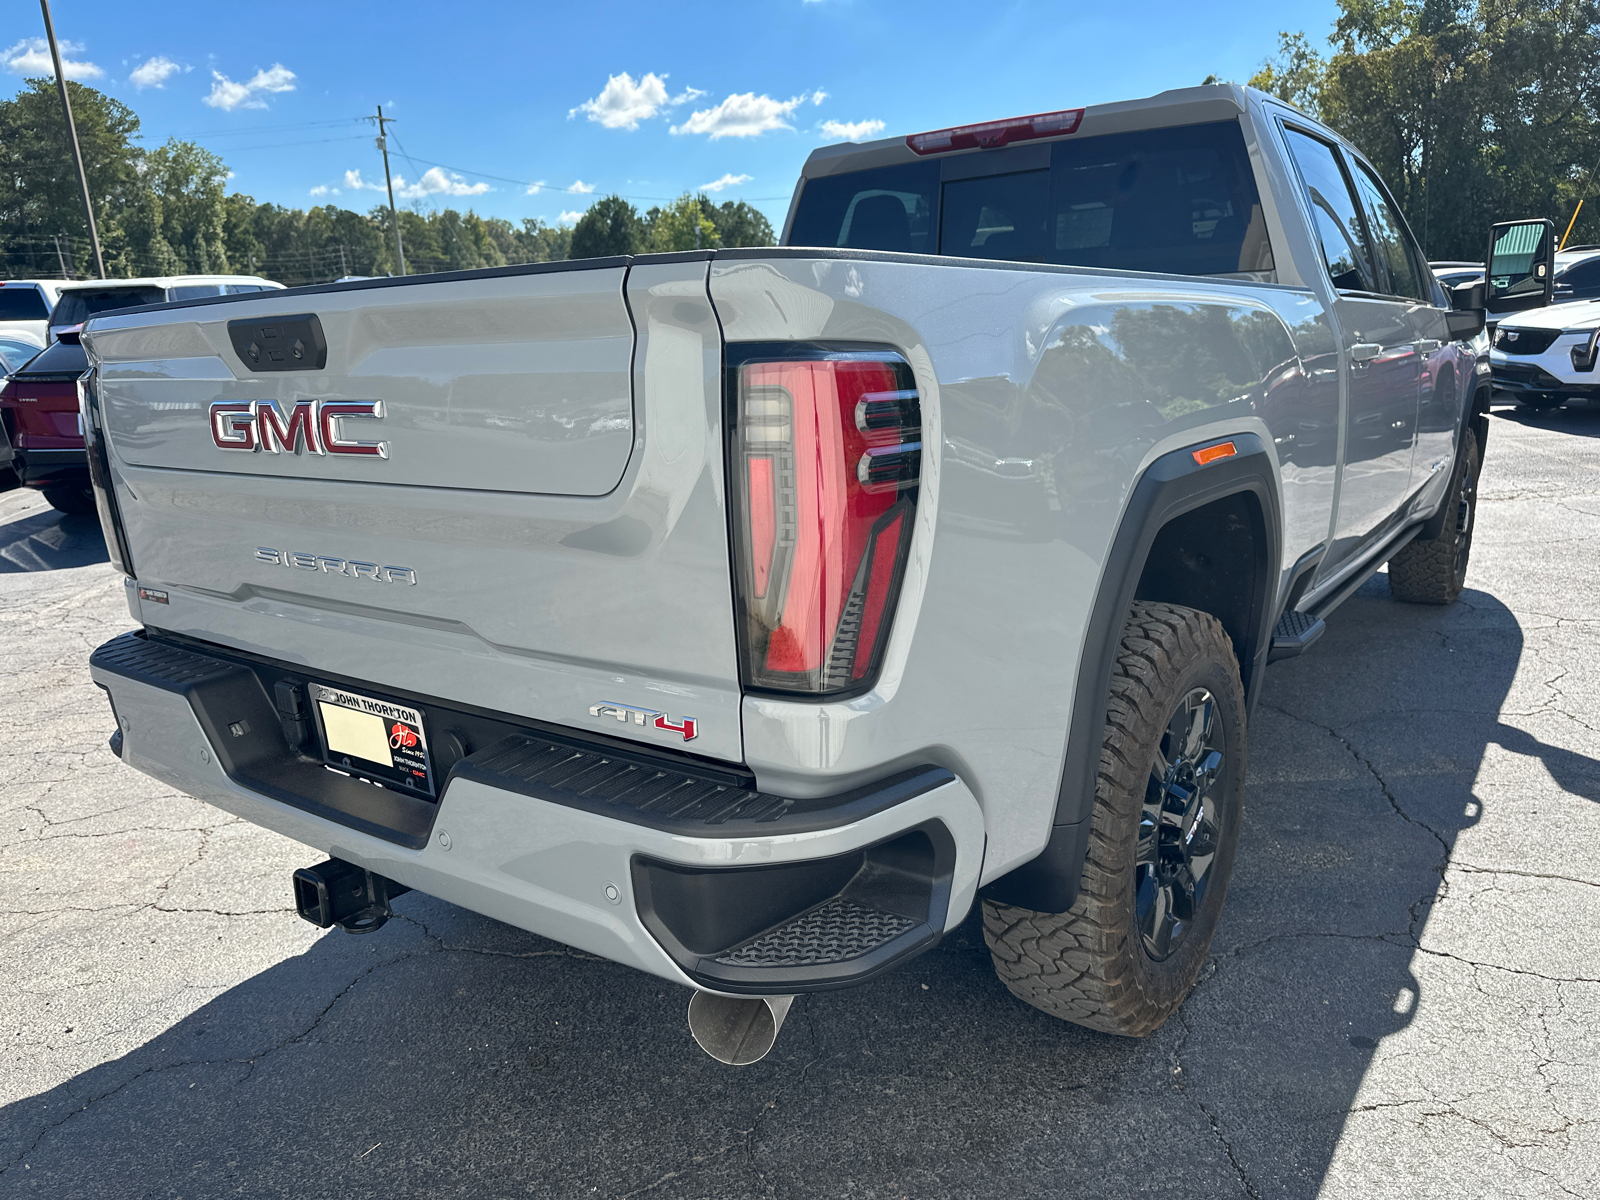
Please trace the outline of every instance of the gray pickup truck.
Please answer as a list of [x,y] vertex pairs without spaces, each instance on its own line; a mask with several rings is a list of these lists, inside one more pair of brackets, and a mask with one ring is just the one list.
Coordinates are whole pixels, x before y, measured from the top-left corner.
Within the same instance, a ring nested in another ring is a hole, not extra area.
[[412,888],[692,988],[690,1028],[723,1061],[751,1062],[769,1047],[795,994],[864,982],[929,948],[980,904],[996,971],[1019,998],[1108,1034],[1147,1035],[1178,1009],[1208,955],[1240,833],[1249,718],[1270,661],[1305,650],[1333,609],[1385,562],[1398,599],[1449,604],[1463,588],[1488,397],[1487,365],[1466,344],[1483,328],[1482,285],[1447,297],[1371,165],[1333,132],[1258,92],[1223,86],[816,151],[795,193],[781,247],[565,262],[344,284],[150,307],[91,320],[82,407],[100,513],[138,628],[101,646],[90,664],[116,715],[112,746],[129,766],[326,854],[292,881],[302,917],[366,934],[384,923],[395,895]]

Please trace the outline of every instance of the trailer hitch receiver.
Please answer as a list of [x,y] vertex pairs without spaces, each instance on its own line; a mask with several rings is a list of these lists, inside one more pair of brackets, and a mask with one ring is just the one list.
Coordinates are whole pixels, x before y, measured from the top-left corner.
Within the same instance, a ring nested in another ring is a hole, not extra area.
[[297,910],[301,917],[320,928],[339,927],[348,933],[363,934],[377,930],[393,915],[389,903],[391,899],[408,892],[410,888],[344,860],[330,859],[323,864],[294,871],[293,886]]

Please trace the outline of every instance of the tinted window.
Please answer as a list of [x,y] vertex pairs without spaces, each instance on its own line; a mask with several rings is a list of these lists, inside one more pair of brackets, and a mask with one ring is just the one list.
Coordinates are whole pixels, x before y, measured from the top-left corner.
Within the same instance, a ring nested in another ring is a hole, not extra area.
[[55,326],[80,324],[93,315],[110,310],[163,302],[167,299],[163,288],[151,286],[137,286],[118,288],[82,288],[63,291],[50,318],[50,324]]
[[1217,274],[1271,270],[1274,264],[1258,194],[1239,124],[1234,121],[1058,141],[1052,149],[1052,182],[1046,262],[1182,274]]
[[40,352],[40,346],[17,339],[0,337],[0,358],[4,359],[7,371],[16,370]]
[[1557,283],[1571,288],[1573,297],[1583,298],[1600,296],[1600,259],[1591,259],[1574,265],[1556,276]]
[[1019,261],[1047,261],[1050,248],[1049,227],[1050,171],[1038,171],[957,181],[944,184],[941,209],[939,252],[945,255]]
[[87,369],[87,356],[82,344],[55,342],[32,358],[17,375],[34,377],[55,375],[62,376],[77,376]]
[[213,284],[206,285],[185,285],[172,288],[167,298],[173,300],[182,300],[207,297],[213,297],[223,294],[221,285]]
[[935,253],[932,236],[940,169],[937,161],[848,173],[808,181],[804,187],[787,244],[798,246],[835,247],[918,253]]
[[1410,249],[1408,236],[1398,215],[1386,199],[1376,180],[1363,164],[1355,163],[1355,178],[1374,247],[1379,287],[1388,294],[1421,300],[1427,299],[1428,295]]
[[268,290],[261,285],[251,284],[228,284],[224,289],[226,295],[254,293],[265,290]]
[[49,309],[39,289],[29,286],[0,286],[0,321],[43,321],[49,316]]
[[1314,226],[1328,271],[1335,287],[1343,290],[1376,291],[1377,285],[1366,253],[1365,242],[1356,206],[1332,148],[1319,140],[1293,130],[1285,130],[1289,148],[1299,170],[1312,213]]

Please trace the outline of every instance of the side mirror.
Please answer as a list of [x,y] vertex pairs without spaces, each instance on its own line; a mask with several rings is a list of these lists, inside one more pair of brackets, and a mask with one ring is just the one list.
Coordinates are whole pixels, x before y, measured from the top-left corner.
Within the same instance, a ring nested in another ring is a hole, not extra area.
[[1555,240],[1553,221],[1544,219],[1497,223],[1491,227],[1488,252],[1486,259],[1487,309],[1496,314],[1526,310],[1548,305],[1553,297]]
[[1447,290],[1451,308],[1446,314],[1446,320],[1452,341],[1469,341],[1486,327],[1485,298],[1486,284],[1482,279],[1459,284]]

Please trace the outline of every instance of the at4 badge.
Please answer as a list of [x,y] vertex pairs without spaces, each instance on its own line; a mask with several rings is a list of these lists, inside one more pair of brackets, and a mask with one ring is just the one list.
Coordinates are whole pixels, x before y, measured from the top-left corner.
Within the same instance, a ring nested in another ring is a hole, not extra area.
[[685,741],[692,740],[697,736],[696,722],[694,718],[686,717],[680,722],[673,722],[663,712],[614,703],[601,703],[590,706],[590,715],[596,717],[612,717],[625,724],[631,721],[638,726],[652,726],[657,729],[681,734]]

